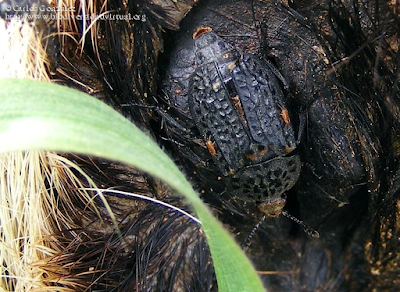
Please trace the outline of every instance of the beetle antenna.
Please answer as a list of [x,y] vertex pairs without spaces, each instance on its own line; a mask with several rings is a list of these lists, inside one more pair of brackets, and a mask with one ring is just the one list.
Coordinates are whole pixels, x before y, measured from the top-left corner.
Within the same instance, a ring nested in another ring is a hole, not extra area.
[[263,215],[259,221],[252,230],[246,239],[241,246],[241,247],[245,252],[250,247],[252,239],[255,233],[266,218],[266,215]]
[[314,238],[319,238],[320,235],[319,235],[318,231],[317,231],[309,226],[299,219],[290,214],[285,210],[283,210],[282,213],[282,215],[290,219],[300,225],[303,229],[305,233]]

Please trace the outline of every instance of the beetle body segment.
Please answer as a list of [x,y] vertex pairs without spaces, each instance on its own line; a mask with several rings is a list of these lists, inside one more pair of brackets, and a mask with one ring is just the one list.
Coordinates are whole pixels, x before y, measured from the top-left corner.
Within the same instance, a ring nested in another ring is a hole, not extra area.
[[238,65],[232,71],[232,77],[243,108],[250,134],[252,139],[259,144],[268,146],[277,156],[286,154],[283,149],[287,146],[294,149],[296,141],[293,128],[290,124],[284,128],[285,123],[282,119],[279,103],[284,102],[285,98],[275,75],[271,72],[267,66],[261,63],[255,56],[248,54],[243,54],[243,57],[239,60]]
[[224,175],[228,175],[228,170],[234,170],[238,169],[244,165],[244,153],[250,146],[250,140],[239,114],[236,109],[228,90],[226,84],[232,80],[229,67],[229,64],[240,56],[228,43],[218,41],[219,37],[212,33],[208,33],[198,37],[196,44],[196,63],[198,66],[193,75],[190,84],[189,100],[188,101],[190,110],[197,127],[202,134],[206,136],[211,136],[220,150],[224,161],[218,163]]
[[286,191],[292,188],[297,181],[300,174],[301,166],[301,162],[298,155],[287,157],[279,157],[260,163],[245,167],[236,173],[231,178],[231,184],[234,192],[239,195],[243,195],[254,198],[257,201],[264,201],[266,197],[272,198],[275,197],[279,197]]

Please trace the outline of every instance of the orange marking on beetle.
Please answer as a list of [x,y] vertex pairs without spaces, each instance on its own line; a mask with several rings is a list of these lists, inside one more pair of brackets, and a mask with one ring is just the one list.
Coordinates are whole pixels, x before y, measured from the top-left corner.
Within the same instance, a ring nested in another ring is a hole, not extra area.
[[232,71],[236,66],[236,61],[229,63],[227,67],[228,67],[229,71],[232,72]]
[[203,26],[198,28],[197,28],[195,32],[194,32],[192,36],[194,38],[192,39],[197,39],[200,35],[211,32],[212,30],[212,28],[207,26]]
[[245,154],[247,160],[253,161],[256,160],[256,153],[254,152],[250,153]]
[[245,121],[244,112],[243,108],[241,104],[241,102],[238,95],[237,95],[233,97],[232,96],[232,100],[235,107],[241,118]]
[[266,146],[263,147],[257,151],[251,152],[252,153],[247,153],[245,154],[246,158],[247,159],[251,161],[259,161],[269,152],[269,148]]
[[285,126],[289,126],[290,124],[290,118],[288,110],[284,107],[280,105],[279,106],[281,110],[281,114],[280,114],[285,124]]
[[286,154],[288,154],[292,152],[295,148],[291,147],[287,145],[285,145],[285,150],[284,150]]

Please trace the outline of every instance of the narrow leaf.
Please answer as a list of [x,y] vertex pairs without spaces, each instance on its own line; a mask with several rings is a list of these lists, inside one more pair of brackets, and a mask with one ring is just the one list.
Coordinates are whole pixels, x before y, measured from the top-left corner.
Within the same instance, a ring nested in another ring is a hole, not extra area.
[[206,234],[211,251],[217,275],[219,291],[263,291],[263,286],[250,262],[219,222],[214,219],[211,213],[198,197],[188,182],[169,157],[147,136],[128,120],[110,107],[98,100],[84,93],[65,87],[53,84],[29,80],[0,79],[0,152],[20,150],[50,150],[92,155],[129,164],[162,180],[178,192],[186,197],[197,213]]

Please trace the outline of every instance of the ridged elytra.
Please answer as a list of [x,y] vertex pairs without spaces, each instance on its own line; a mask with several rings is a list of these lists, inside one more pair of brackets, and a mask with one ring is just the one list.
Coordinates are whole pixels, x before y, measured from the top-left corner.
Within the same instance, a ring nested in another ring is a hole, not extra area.
[[191,77],[189,88],[189,97],[188,101],[190,112],[201,135],[208,137],[213,141],[213,159],[224,176],[229,177],[234,194],[243,198],[259,202],[259,210],[267,216],[276,217],[281,214],[286,201],[282,194],[294,186],[300,174],[301,162],[298,155],[287,156],[297,147],[297,142],[287,109],[285,98],[279,82],[271,66],[253,55],[240,52],[213,32],[210,27],[200,27],[194,32],[193,37],[195,44],[195,70]]

